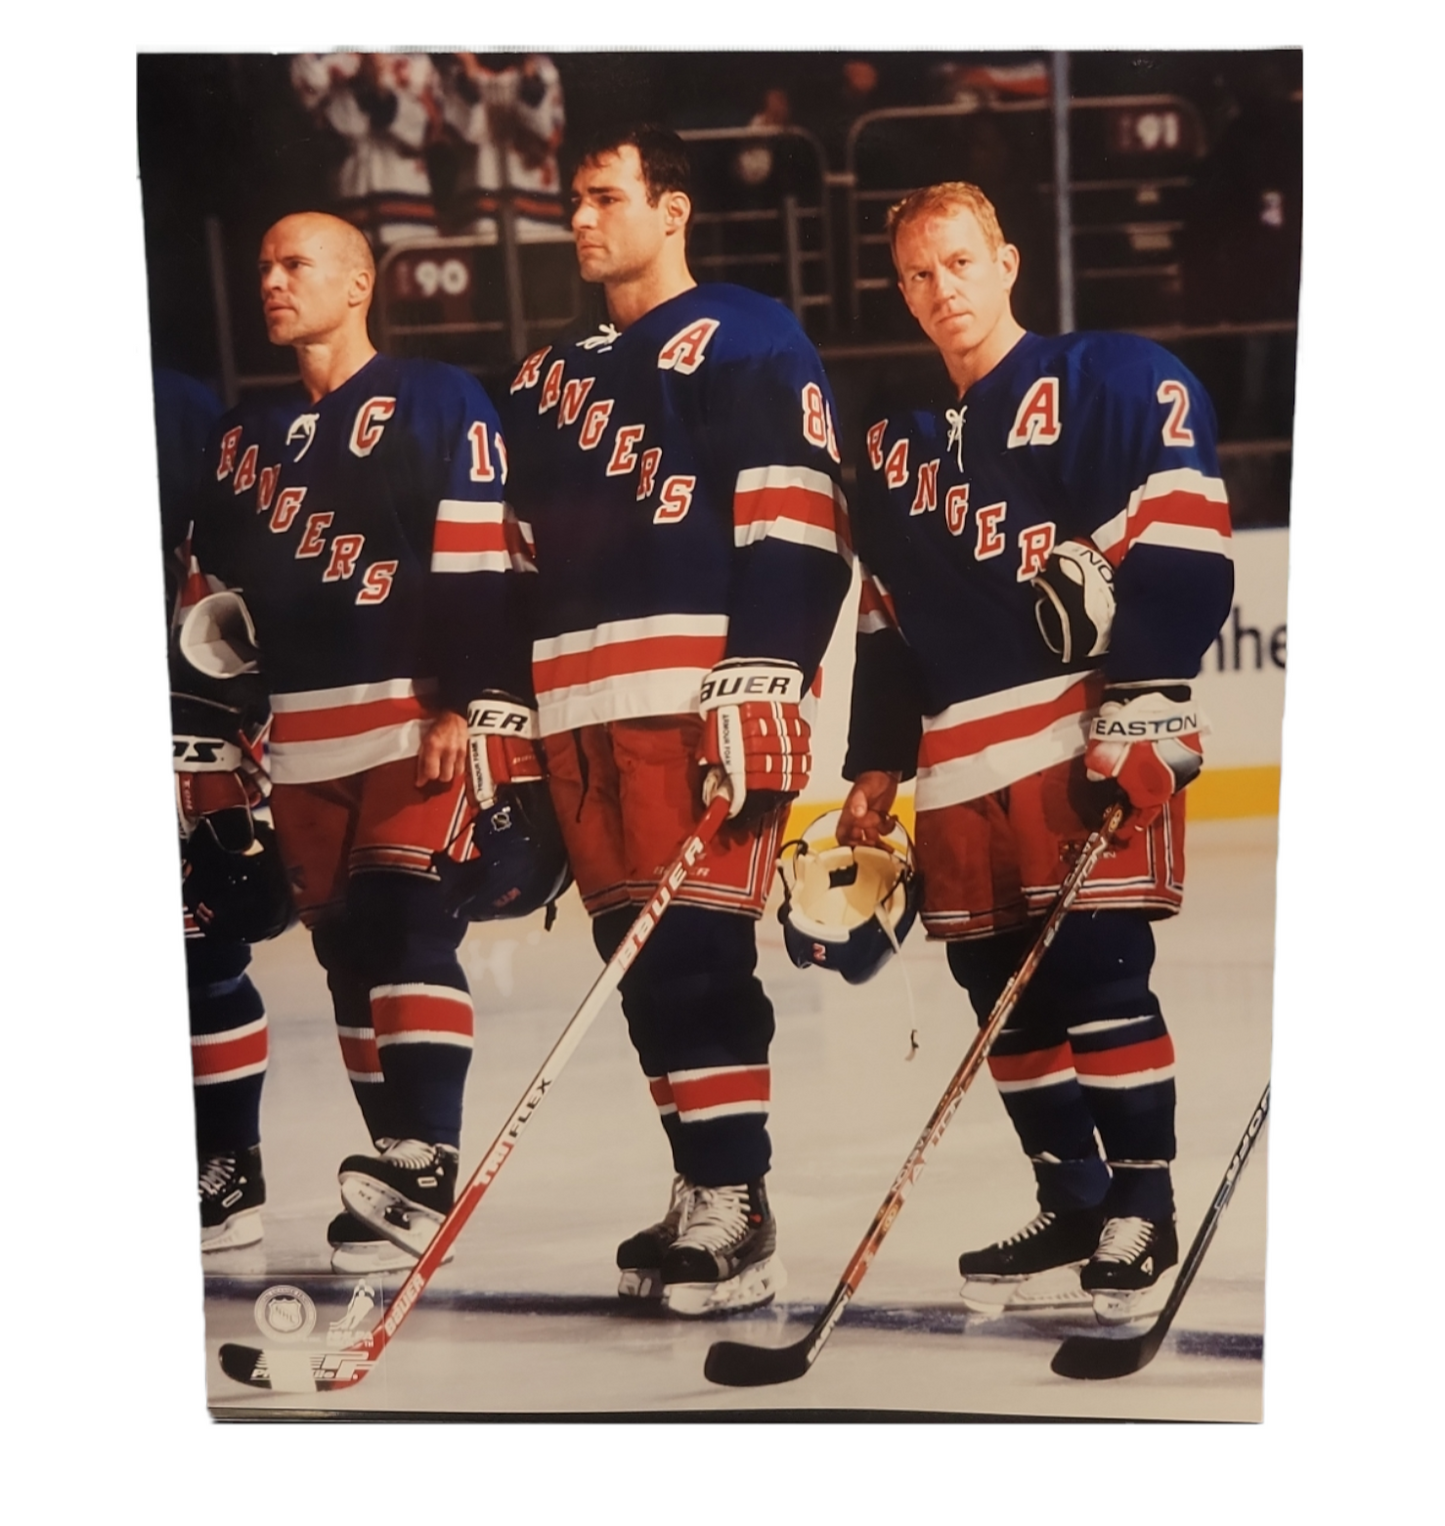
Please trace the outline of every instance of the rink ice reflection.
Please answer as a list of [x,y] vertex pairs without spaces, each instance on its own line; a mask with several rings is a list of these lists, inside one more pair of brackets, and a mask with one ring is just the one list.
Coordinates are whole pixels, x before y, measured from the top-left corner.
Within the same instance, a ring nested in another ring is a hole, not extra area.
[[[850,1310],[812,1373],[794,1384],[763,1390],[719,1390],[701,1377],[707,1345],[723,1336],[773,1345],[798,1338],[824,1302],[969,1042],[973,1020],[937,946],[916,933],[873,983],[860,988],[788,964],[771,910],[760,926],[760,972],[777,1011],[771,1120],[775,1161],[769,1181],[789,1283],[776,1308],[723,1322],[685,1323],[631,1315],[614,1299],[616,1242],[662,1214],[672,1174],[667,1153],[615,999],[595,1024],[461,1236],[455,1252],[372,1374],[351,1393],[302,1399],[247,1389],[222,1376],[213,1353],[224,1339],[264,1345],[251,1309],[266,1286],[291,1282],[316,1301],[315,1346],[345,1310],[357,1279],[331,1276],[324,1228],[339,1207],[335,1171],[343,1155],[369,1146],[341,1064],[322,976],[299,929],[257,950],[253,973],[271,1017],[271,1059],[263,1108],[266,1238],[261,1246],[206,1258],[209,1401],[220,1413],[295,1408],[497,1413],[854,1409],[972,1414],[1257,1420],[1261,1404],[1267,1138],[1254,1157],[1168,1342],[1144,1372],[1107,1384],[1069,1383],[1047,1367],[1058,1338],[1093,1326],[1075,1316],[979,1319],[958,1303],[957,1253],[1018,1229],[1033,1213],[1032,1178],[990,1080],[981,1075],[911,1194]],[[1183,916],[1158,926],[1156,984],[1177,1050],[1179,1158],[1175,1175],[1182,1249],[1194,1232],[1269,1072],[1275,821],[1207,821],[1190,828],[1188,892]],[[581,905],[569,896],[551,934],[541,920],[474,927],[461,951],[479,1013],[462,1148],[467,1175],[598,971]],[[402,1280],[395,1274],[371,1280],[384,1300]]]

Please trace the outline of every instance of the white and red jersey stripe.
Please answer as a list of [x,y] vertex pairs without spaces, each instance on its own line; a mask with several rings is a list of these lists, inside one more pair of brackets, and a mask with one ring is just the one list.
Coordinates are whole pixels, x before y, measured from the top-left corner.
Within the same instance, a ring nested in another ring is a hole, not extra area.
[[1138,544],[1158,545],[1231,557],[1231,531],[1227,494],[1223,480],[1190,467],[1154,472],[1131,495],[1124,509],[1093,532],[1094,542],[1112,564],[1117,566],[1131,546]]
[[771,537],[836,553],[851,564],[853,552],[846,502],[841,487],[825,472],[803,466],[772,465],[739,471],[733,501],[735,546],[743,547]]
[[268,1053],[268,1024],[264,1014],[259,1018],[226,1030],[207,1034],[192,1034],[191,1041],[193,1082],[196,1087],[225,1083],[264,1073],[267,1067]]
[[1084,754],[1090,720],[1100,701],[1102,679],[1096,674],[1064,674],[954,704],[937,715],[924,717],[915,797],[917,810],[934,810],[981,797],[1053,765]]
[[508,503],[444,499],[439,502],[434,531],[431,571],[441,573],[500,572],[535,572],[535,549],[530,526],[520,520]]
[[1017,1055],[989,1055],[988,1065],[1000,1094],[1039,1089],[1076,1080],[1075,1057],[1068,1043],[1058,1045]]
[[379,1051],[392,1045],[424,1043],[473,1047],[474,1013],[471,999],[467,992],[456,988],[419,982],[377,985],[370,991],[370,1005],[376,1045]]
[[533,673],[542,735],[552,735],[588,725],[659,715],[696,713],[703,679],[725,654],[729,621],[727,615],[663,614],[637,619],[616,621],[534,642]]
[[676,1114],[683,1124],[705,1122],[724,1117],[767,1113],[770,1099],[770,1067],[766,1064],[700,1068],[671,1072],[662,1077],[648,1078],[650,1093],[661,1115]]
[[1166,1034],[1132,1044],[1094,1052],[1074,1052],[1074,1063],[1081,1086],[1105,1089],[1124,1089],[1157,1083],[1173,1078],[1175,1071],[1175,1055],[1172,1038]]
[[893,599],[880,579],[864,570],[861,580],[857,628],[858,635],[863,635],[886,629],[897,629],[898,623]]
[[423,736],[423,724],[431,713],[426,701],[436,685],[430,680],[392,679],[327,689],[273,694],[272,699],[273,722],[269,740],[271,776],[276,784],[303,784],[345,777],[379,765],[417,756]]

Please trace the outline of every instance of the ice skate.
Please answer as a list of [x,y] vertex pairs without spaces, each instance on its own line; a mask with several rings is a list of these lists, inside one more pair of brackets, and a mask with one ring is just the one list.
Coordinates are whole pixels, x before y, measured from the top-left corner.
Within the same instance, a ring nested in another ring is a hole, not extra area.
[[1006,1312],[1052,1311],[1090,1307],[1092,1297],[1081,1288],[1079,1268],[1097,1246],[1104,1218],[1101,1208],[1062,1213],[1042,1211],[1017,1233],[982,1249],[960,1255],[958,1266],[964,1281],[959,1295],[970,1312],[994,1316]]
[[719,1187],[692,1186],[687,1195],[679,1234],[661,1260],[662,1302],[669,1312],[687,1317],[733,1312],[766,1305],[786,1285],[786,1272],[776,1254],[776,1224],[768,1204],[762,1180],[750,1184]]
[[674,1177],[668,1210],[661,1220],[624,1241],[617,1247],[616,1260],[620,1275],[617,1294],[621,1297],[648,1300],[660,1299],[663,1295],[661,1268],[664,1256],[677,1239],[693,1187],[682,1175]]
[[414,1257],[420,1257],[453,1204],[460,1157],[454,1148],[412,1140],[377,1141],[383,1152],[378,1156],[353,1155],[344,1160],[338,1172],[344,1206],[363,1223]]
[[260,1209],[266,1200],[259,1146],[240,1151],[218,1153],[203,1158],[200,1163],[199,1184],[202,1252],[210,1252],[249,1246],[257,1243],[264,1237]]
[[[409,1271],[416,1263],[417,1257],[401,1248],[349,1212],[343,1211],[332,1220],[327,1230],[327,1239],[331,1249],[331,1267],[335,1272],[358,1276],[395,1271]],[[449,1249],[443,1258],[443,1265],[453,1260],[453,1251]]]
[[1159,1223],[1137,1217],[1113,1217],[1106,1222],[1097,1248],[1081,1272],[1081,1286],[1092,1298],[1096,1320],[1105,1325],[1125,1324],[1157,1314],[1166,1300],[1173,1279],[1164,1276],[1178,1261],[1177,1233],[1173,1222]]

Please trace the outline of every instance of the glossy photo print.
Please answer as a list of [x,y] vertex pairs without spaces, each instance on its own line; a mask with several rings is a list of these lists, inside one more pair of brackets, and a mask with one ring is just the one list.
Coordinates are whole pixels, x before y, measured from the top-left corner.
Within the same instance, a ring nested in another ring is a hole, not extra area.
[[167,645],[176,830],[188,1010],[166,1014],[191,1059],[208,1405],[217,1418],[965,1419],[1260,1420],[1263,1382],[1271,1004],[1301,213],[1302,55],[1298,52],[752,53],[402,52],[139,56],[139,147],[146,244]]

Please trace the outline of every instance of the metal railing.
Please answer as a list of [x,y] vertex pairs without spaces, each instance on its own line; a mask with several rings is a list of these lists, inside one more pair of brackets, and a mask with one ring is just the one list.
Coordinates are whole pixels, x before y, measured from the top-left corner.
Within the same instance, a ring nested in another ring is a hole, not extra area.
[[[801,324],[810,310],[821,310],[830,326],[835,308],[832,225],[827,193],[828,177],[825,150],[816,136],[804,129],[790,125],[685,129],[678,134],[687,143],[758,144],[763,146],[786,141],[806,146],[816,171],[817,202],[803,204],[795,193],[783,193],[774,206],[723,210],[693,210],[692,225],[695,230],[749,226],[778,230],[775,246],[756,250],[690,254],[689,263],[695,270],[721,276],[750,269],[776,267],[781,273],[786,302]],[[809,290],[808,268],[821,270],[821,290]],[[817,227],[816,247],[809,247],[803,231],[810,226]]]
[[[1154,262],[1115,266],[1078,266],[1078,240],[1099,235],[1122,235],[1143,253],[1151,236],[1170,242],[1181,225],[1175,218],[1142,216],[1102,222],[1076,222],[1075,196],[1129,190],[1137,195],[1162,189],[1188,189],[1193,180],[1176,172],[1157,176],[1073,177],[1067,163],[1061,180],[1068,194],[1058,197],[1058,164],[1061,157],[1080,158],[1066,136],[1054,134],[1055,175],[1035,188],[1055,199],[1054,220],[1063,231],[1058,252],[1061,328],[1072,328],[1077,280],[1167,279],[1178,274],[1176,262]],[[860,183],[859,143],[883,124],[917,121],[976,119],[985,116],[1057,116],[1051,99],[886,108],[860,115],[850,127],[845,144],[845,171],[835,178],[846,194],[849,325],[856,331],[861,321],[861,294],[893,288],[894,276],[864,273],[863,250],[888,245],[888,234],[865,228],[865,216],[874,206],[891,204],[909,193],[911,186],[866,186]],[[1069,98],[1068,104],[1070,131],[1084,113],[1138,113],[1138,121],[1176,122],[1174,129],[1159,126],[1160,141],[1139,146],[1139,152],[1156,152],[1174,159],[1201,157],[1206,140],[1202,120],[1192,101],[1168,93]]]

